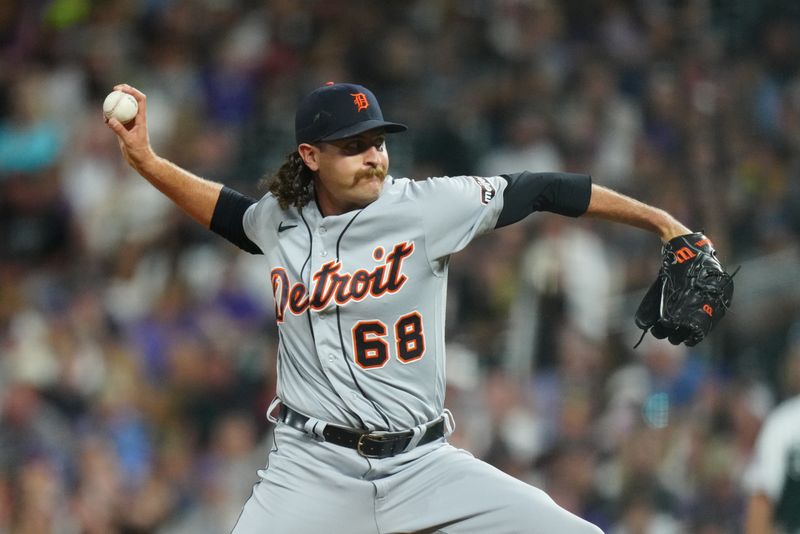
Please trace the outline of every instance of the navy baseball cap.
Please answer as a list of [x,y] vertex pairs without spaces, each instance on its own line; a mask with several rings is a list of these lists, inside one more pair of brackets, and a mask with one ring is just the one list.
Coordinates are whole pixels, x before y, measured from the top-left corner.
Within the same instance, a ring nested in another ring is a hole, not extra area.
[[345,83],[330,83],[317,89],[303,99],[297,109],[295,120],[295,132],[297,144],[337,140],[356,135],[375,128],[383,128],[388,133],[404,132],[408,128],[403,124],[385,121],[376,97],[370,90],[360,85]]

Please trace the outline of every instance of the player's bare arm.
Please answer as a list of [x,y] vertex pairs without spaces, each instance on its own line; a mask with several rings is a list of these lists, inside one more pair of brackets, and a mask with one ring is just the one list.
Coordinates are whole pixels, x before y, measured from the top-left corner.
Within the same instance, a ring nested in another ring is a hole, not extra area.
[[108,127],[117,135],[121,152],[130,166],[195,220],[206,227],[210,226],[223,185],[198,177],[156,154],[150,145],[146,114],[146,97],[144,93],[126,84],[120,84],[113,88],[132,95],[138,103],[138,111],[134,119],[124,125],[114,118],[107,120]]
[[645,333],[649,331],[657,338],[668,338],[672,344],[686,343],[689,347],[699,343],[724,316],[731,303],[733,291],[733,276],[727,273],[718,260],[711,240],[701,233],[693,232],[665,211],[592,183],[589,175],[568,173],[522,173],[500,176],[508,182],[503,193],[503,208],[497,220],[497,228],[516,222],[534,211],[546,211],[573,217],[585,216],[626,224],[653,232],[663,240],[661,268],[655,281],[644,297],[635,315],[635,322]]
[[767,533],[772,531],[772,504],[768,496],[763,493],[756,493],[750,497],[747,505],[745,523],[745,534],[760,534]]
[[590,200],[585,214],[590,217],[623,223],[653,232],[659,235],[664,244],[662,248],[662,264],[656,279],[644,296],[635,316],[636,325],[643,330],[642,339],[649,330],[657,339],[667,338],[671,343],[692,346],[702,341],[725,314],[731,303],[733,292],[733,276],[728,274],[718,260],[711,240],[701,233],[694,233],[667,212],[598,185],[592,185]]
[[651,206],[602,186],[593,183],[588,208],[585,215],[589,217],[623,223],[656,233],[665,243],[678,236],[692,233],[692,231],[664,210]]

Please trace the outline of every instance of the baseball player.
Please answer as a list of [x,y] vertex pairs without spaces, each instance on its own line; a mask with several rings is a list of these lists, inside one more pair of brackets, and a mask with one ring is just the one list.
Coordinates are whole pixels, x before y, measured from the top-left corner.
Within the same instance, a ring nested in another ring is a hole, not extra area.
[[134,169],[200,223],[252,254],[261,254],[274,295],[279,337],[277,397],[267,413],[276,424],[273,450],[233,531],[237,533],[339,533],[343,534],[434,533],[597,533],[600,529],[563,509],[541,490],[521,482],[447,443],[454,422],[445,407],[445,301],[449,258],[478,235],[520,220],[535,211],[548,211],[573,217],[584,216],[620,222],[654,232],[665,242],[691,231],[665,212],[592,183],[589,175],[527,172],[486,177],[462,176],[413,180],[389,176],[388,135],[407,130],[405,125],[385,120],[375,96],[361,85],[338,83],[319,87],[298,104],[295,125],[297,147],[272,179],[268,192],[259,201],[197,176],[155,155],[148,138],[145,95],[129,85],[116,86],[139,101],[138,115],[125,127],[113,118],[107,124],[117,134],[122,154]]
[[784,529],[777,531],[793,534],[800,533],[800,394],[783,402],[767,417],[760,431],[756,444],[753,459],[745,474],[745,485],[750,495],[746,513],[745,530],[746,534],[761,534],[774,531],[773,526]]

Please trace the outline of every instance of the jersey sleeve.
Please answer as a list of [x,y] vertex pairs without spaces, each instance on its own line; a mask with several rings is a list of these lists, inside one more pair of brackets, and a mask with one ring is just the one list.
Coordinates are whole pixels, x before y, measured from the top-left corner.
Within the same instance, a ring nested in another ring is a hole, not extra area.
[[210,229],[245,251],[255,254],[263,253],[245,234],[243,226],[244,213],[251,205],[256,204],[255,200],[228,187],[223,187],[221,191],[210,222]]
[[249,206],[244,213],[243,220],[243,227],[245,235],[262,251],[266,252],[275,240],[275,225],[271,223],[275,213],[279,208],[276,200],[271,194],[267,194],[257,202]]
[[462,249],[477,236],[494,228],[503,206],[503,192],[508,182],[500,176],[490,177],[460,176],[456,177],[430,178],[412,184],[412,189],[416,190],[416,201],[421,213],[428,256],[432,261],[446,256]]
[[753,456],[744,476],[744,485],[747,491],[752,494],[759,493],[764,493],[774,502],[778,500],[781,494],[786,466],[786,443],[784,433],[774,416],[766,421],[757,439]]

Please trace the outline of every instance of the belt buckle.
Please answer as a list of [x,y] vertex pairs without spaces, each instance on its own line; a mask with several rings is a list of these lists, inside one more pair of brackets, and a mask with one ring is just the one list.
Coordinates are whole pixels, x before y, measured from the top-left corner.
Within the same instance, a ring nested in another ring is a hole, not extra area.
[[363,450],[364,442],[365,439],[370,439],[376,441],[388,441],[395,438],[394,433],[392,432],[365,432],[358,437],[358,443],[356,443],[356,452],[365,458],[386,458],[387,455],[379,453],[377,454],[371,454]]
[[365,458],[379,458],[383,457],[379,454],[372,454],[368,453],[363,450],[364,440],[366,438],[374,439],[379,441],[382,439],[380,435],[373,434],[366,432],[360,435],[357,442],[356,450],[359,455]]

